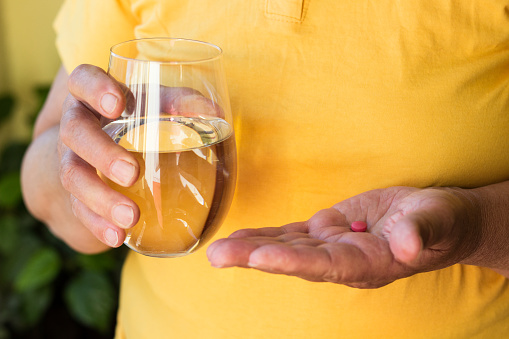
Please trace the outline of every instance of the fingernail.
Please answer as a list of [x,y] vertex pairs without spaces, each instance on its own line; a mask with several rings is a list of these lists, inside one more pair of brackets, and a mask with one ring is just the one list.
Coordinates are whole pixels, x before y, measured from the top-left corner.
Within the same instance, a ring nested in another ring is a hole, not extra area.
[[122,160],[117,160],[112,164],[111,168],[111,172],[113,176],[117,179],[117,182],[123,185],[128,185],[131,181],[134,175],[135,171],[135,166],[130,163],[127,162]]
[[112,211],[112,216],[118,225],[122,227],[126,227],[126,228],[131,226],[134,218],[134,212],[132,208],[130,206],[122,204],[115,205]]
[[118,236],[116,232],[113,229],[109,228],[104,231],[104,237],[106,241],[109,245],[113,247],[117,245],[118,241]]
[[114,109],[115,109],[118,102],[118,101],[117,97],[112,94],[108,93],[107,93],[103,95],[103,96],[100,103],[103,110],[109,114],[113,113]]

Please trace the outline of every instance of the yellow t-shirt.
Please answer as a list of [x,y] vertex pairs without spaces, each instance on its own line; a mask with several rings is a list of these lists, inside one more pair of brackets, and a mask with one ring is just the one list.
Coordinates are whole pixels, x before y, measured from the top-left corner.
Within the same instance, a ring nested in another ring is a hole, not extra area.
[[[509,179],[509,41],[508,0],[469,0],[459,1],[425,0],[370,1],[310,0],[186,0],[66,0],[57,20],[57,44],[68,71],[83,62],[107,67],[109,46],[134,37],[173,36],[207,41],[223,47],[239,154],[238,184],[230,214],[216,237],[225,237],[238,228],[276,226],[307,219],[319,210],[363,191],[396,185],[476,187]],[[179,259],[155,259],[131,253],[125,264],[122,280],[117,338],[497,338],[509,336],[509,280],[488,269],[459,265],[407,278],[375,290],[361,290],[328,283],[312,283],[297,278],[272,275],[245,269],[217,269],[210,267],[203,248],[196,253]]]

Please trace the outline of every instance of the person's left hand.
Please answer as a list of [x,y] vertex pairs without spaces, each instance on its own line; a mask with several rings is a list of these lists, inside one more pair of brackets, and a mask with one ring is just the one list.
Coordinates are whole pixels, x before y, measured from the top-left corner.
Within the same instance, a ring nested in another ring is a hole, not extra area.
[[[238,267],[253,268],[266,272],[296,276],[307,280],[338,283],[360,288],[375,288],[414,274],[443,268],[459,262],[471,256],[479,244],[478,213],[475,205],[462,189],[436,188],[421,189],[406,187],[393,187],[366,192],[341,202],[328,209],[320,211],[307,221],[294,223],[279,227],[239,230],[226,239],[220,239],[210,245],[206,253],[213,267]],[[353,232],[350,228],[353,221],[365,221],[368,225],[367,232]]]

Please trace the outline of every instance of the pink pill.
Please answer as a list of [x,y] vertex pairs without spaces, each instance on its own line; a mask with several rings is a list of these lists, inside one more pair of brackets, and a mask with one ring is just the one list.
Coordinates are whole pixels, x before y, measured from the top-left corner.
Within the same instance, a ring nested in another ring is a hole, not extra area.
[[366,222],[360,221],[353,221],[351,225],[351,230],[355,232],[364,232],[367,230],[367,226]]

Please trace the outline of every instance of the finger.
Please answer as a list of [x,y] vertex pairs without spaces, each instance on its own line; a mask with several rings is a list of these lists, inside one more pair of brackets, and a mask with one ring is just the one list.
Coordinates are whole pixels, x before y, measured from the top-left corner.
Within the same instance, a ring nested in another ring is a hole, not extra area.
[[268,228],[248,229],[243,229],[236,231],[229,236],[229,238],[238,238],[257,237],[259,236],[276,237],[286,233],[285,230],[280,227],[266,227]]
[[[345,233],[341,243],[331,243],[294,234],[286,234],[276,238],[263,237],[222,239],[210,246],[207,254],[212,265],[218,267],[228,267],[235,266],[253,268],[265,272],[299,277],[311,281],[321,281],[345,284],[358,287],[381,286],[391,281],[390,277],[397,272],[396,268],[401,270],[401,266],[393,261],[389,249],[385,250],[371,241],[366,241],[368,237],[372,239],[374,236],[368,233],[358,233],[351,232]],[[374,251],[379,254],[376,256],[366,254]],[[373,282],[364,284],[361,282]]]
[[432,208],[426,208],[408,214],[402,217],[396,222],[392,228],[389,240],[390,248],[397,260],[404,263],[411,264],[416,264],[421,257],[424,250],[431,248],[443,242],[446,233],[448,228],[447,222],[443,222],[448,219],[441,217],[440,211]]
[[109,222],[91,210],[83,203],[73,196],[71,196],[71,205],[74,214],[87,229],[98,239],[105,244],[111,247],[116,247],[120,246],[125,238],[125,231],[117,226]]
[[108,118],[113,119],[119,117],[123,111],[126,104],[125,93],[125,89],[122,88],[119,83],[109,76],[100,68],[90,65],[80,65],[69,75],[68,86],[71,95],[100,114]]
[[296,222],[280,227],[267,227],[263,228],[243,229],[236,231],[229,236],[229,238],[257,237],[277,237],[287,233],[297,232],[298,233],[303,233],[307,232],[307,225],[302,222]]
[[330,257],[324,250],[315,247],[301,246],[290,246],[286,244],[269,244],[260,247],[253,251],[249,257],[247,266],[253,268],[266,272],[277,274],[282,274],[296,276],[314,281],[321,281],[325,275],[326,270],[322,269],[322,265],[330,266],[331,262]]
[[224,118],[224,112],[218,104],[202,95],[199,91],[186,87],[163,87],[161,93],[161,100],[163,104],[162,109],[163,111],[171,114],[201,117],[199,116],[212,117],[217,117]]
[[273,244],[284,243],[292,246],[297,245],[319,246],[325,242],[323,240],[312,238],[306,233],[294,232],[289,233],[285,233],[278,236],[256,236],[241,238],[227,238],[234,241],[238,240],[247,241],[255,243],[259,246],[264,246],[268,244]]
[[321,246],[309,246],[306,244],[299,245],[283,244],[269,244],[258,248],[251,253],[247,266],[253,268],[270,273],[296,276],[311,281],[324,281],[338,283],[348,283],[362,280],[370,272],[369,263],[364,253],[355,246],[346,244],[338,245],[322,242]]
[[244,239],[220,239],[210,244],[206,251],[208,259],[212,266],[217,268],[232,267],[236,266],[248,268],[249,255],[260,245],[255,242]]
[[251,252],[260,246],[269,242],[282,241],[277,238],[288,234],[292,234],[295,232],[299,232],[303,233],[307,230],[307,226],[302,222],[298,222],[280,227],[270,227],[254,229],[245,229],[239,230],[233,233],[226,239],[221,239],[214,242],[207,247],[207,256],[212,266],[217,267],[232,267],[234,266],[247,267],[249,256]]
[[[274,237],[268,236],[255,236],[244,238],[231,238],[218,240],[208,247],[207,254],[212,265],[216,267],[230,267],[234,266],[249,267],[249,260],[251,253],[261,247],[282,244],[286,246],[298,246],[317,247],[325,243],[318,239],[310,238],[307,233],[289,232],[291,233],[284,233]],[[276,231],[276,229],[270,229],[270,231]]]
[[423,242],[419,232],[419,228],[411,216],[400,219],[395,225],[394,225],[390,234],[389,242],[390,248],[396,260],[400,262],[409,264],[417,260],[422,252],[423,248]]
[[62,142],[76,153],[80,157],[97,169],[106,176],[120,185],[125,186],[131,186],[137,179],[139,171],[139,165],[133,156],[126,150],[115,143],[100,127],[99,121],[92,115],[88,109],[79,102],[74,102],[74,104],[69,103],[61,120],[60,129],[60,138]]
[[341,238],[343,233],[347,232],[351,232],[350,224],[347,220],[345,215],[336,207],[321,210],[314,214],[306,223],[310,233],[313,237],[330,242],[335,242]]
[[108,187],[98,176],[94,168],[87,163],[70,150],[68,150],[63,153],[61,164],[60,177],[64,188],[96,214],[104,218],[122,228],[128,228],[133,226],[139,218],[139,208],[132,200]]

